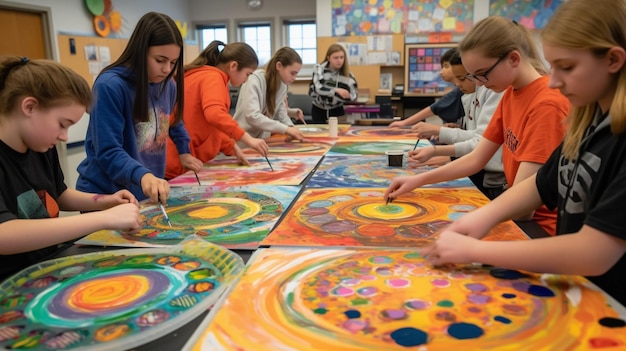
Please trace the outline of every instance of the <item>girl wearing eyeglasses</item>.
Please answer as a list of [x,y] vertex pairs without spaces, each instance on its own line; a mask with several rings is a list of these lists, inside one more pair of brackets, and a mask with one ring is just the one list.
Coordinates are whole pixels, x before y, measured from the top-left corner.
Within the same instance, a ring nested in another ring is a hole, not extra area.
[[[482,169],[502,144],[502,160],[508,188],[535,174],[562,140],[565,132],[564,120],[568,113],[570,105],[566,98],[555,89],[549,88],[549,78],[541,61],[533,38],[528,30],[520,24],[502,17],[492,16],[478,22],[469,32],[458,46],[464,66],[468,72],[467,78],[496,92],[504,92],[501,100],[481,140],[472,152],[446,165],[422,174],[395,178],[391,183],[385,194],[385,199],[394,198],[417,187],[458,178],[474,174]],[[549,234],[554,235],[556,230],[556,212],[542,206],[535,210],[517,214],[516,220],[534,220]]]
[[[626,107],[624,97],[626,90],[626,0],[570,0],[561,4],[541,34],[545,57],[552,67],[550,86],[559,89],[573,105],[567,132],[563,141],[537,173],[507,191],[491,203],[462,217],[443,231],[435,244],[421,251],[434,264],[478,262],[491,265],[545,273],[586,275],[594,283],[626,307],[626,286],[624,279],[626,269],[626,218],[623,205],[626,201]],[[495,224],[537,207],[543,203],[558,210],[557,236],[535,240],[490,242],[480,240]],[[614,332],[624,334],[623,316]]]

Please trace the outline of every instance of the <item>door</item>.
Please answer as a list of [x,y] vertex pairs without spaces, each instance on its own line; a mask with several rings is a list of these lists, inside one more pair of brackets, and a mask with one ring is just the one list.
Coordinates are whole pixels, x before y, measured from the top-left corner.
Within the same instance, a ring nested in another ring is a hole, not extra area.
[[0,38],[0,56],[9,55],[25,56],[34,59],[42,59],[51,58],[51,55],[47,52],[46,37],[46,33],[44,29],[43,13],[19,9],[3,8],[0,3],[0,32],[2,35]]

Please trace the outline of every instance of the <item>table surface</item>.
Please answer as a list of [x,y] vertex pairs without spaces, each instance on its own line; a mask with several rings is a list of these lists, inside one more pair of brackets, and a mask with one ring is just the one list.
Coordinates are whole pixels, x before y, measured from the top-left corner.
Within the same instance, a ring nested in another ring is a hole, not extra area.
[[[188,323],[173,331],[159,338],[138,347],[133,348],[132,350],[143,351],[178,350],[182,349],[195,330],[208,314],[207,310]],[[73,255],[77,255],[106,250],[124,249],[119,247],[83,246],[73,245],[57,253],[53,258],[64,257]],[[516,222],[518,225],[529,237],[534,238],[545,237],[549,235],[535,222],[529,220],[524,222]],[[251,256],[256,251],[250,250],[230,250],[242,257],[244,263],[247,263]],[[302,183],[306,184],[314,172],[318,168],[316,167]],[[354,106],[361,109],[362,106]]]

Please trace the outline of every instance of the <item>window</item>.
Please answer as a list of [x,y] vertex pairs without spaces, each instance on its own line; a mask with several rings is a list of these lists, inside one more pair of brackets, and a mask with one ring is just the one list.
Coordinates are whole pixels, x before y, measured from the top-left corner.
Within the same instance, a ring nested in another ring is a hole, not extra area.
[[290,47],[300,54],[304,65],[312,65],[316,63],[317,59],[317,40],[316,25],[314,20],[283,20],[284,35],[286,43],[285,45]]
[[221,41],[226,44],[228,41],[227,29],[225,24],[218,24],[214,25],[200,25],[196,27],[197,31],[198,31],[200,36],[201,50],[205,48],[209,45],[212,41],[217,40]]
[[240,40],[248,44],[256,51],[259,61],[259,66],[263,66],[271,59],[272,53],[271,27],[270,23],[264,22],[266,23],[239,23],[239,30]]

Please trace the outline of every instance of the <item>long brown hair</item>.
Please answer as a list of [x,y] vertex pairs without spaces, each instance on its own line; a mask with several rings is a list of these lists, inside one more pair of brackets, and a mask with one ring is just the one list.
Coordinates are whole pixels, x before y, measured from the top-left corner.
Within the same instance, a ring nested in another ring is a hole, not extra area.
[[499,58],[514,50],[518,51],[521,55],[527,59],[539,74],[545,75],[549,72],[542,61],[534,39],[528,29],[522,25],[516,22],[500,16],[492,16],[484,19],[475,24],[469,31],[458,46],[458,50],[462,53],[466,51],[475,50],[479,50],[485,57]]
[[[184,71],[200,67],[207,65],[212,66],[216,66],[220,64],[227,64],[230,62],[235,61],[238,66],[237,70],[240,71],[245,68],[249,68],[256,69],[258,66],[258,58],[256,53],[252,47],[246,43],[240,42],[225,44],[223,42],[215,40],[210,43],[192,62],[184,67]],[[220,51],[220,45],[222,48]]]
[[[545,43],[557,47],[590,50],[596,57],[604,57],[610,48],[617,46],[626,49],[626,0],[597,0],[592,2],[585,0],[570,0],[560,5],[542,32],[541,38]],[[569,118],[570,125],[564,139],[563,154],[570,160],[576,158],[584,133],[593,120],[597,106],[595,102],[585,106],[572,107]],[[616,86],[614,98],[610,107],[611,123],[611,130],[613,134],[620,134],[626,132],[626,99],[622,98],[626,95],[626,70],[623,66],[620,71],[614,76]]]
[[331,45],[330,45],[326,53],[324,62],[328,62],[331,55],[337,52],[343,52],[344,56],[344,60],[343,64],[338,73],[342,76],[349,77],[350,75],[350,70],[349,66],[348,57],[345,48],[341,45],[336,43]]
[[85,79],[71,69],[53,61],[45,60],[31,60],[21,57],[0,57],[0,115],[8,115],[16,106],[20,98],[31,96],[37,99],[39,105],[44,109],[61,105],[71,102],[75,102],[88,109],[92,98],[89,86]]
[[266,103],[269,116],[274,114],[276,107],[276,97],[281,81],[276,66],[279,61],[283,67],[286,67],[296,63],[302,64],[302,60],[298,53],[293,49],[289,47],[283,47],[275,53],[267,64],[265,72],[265,77],[267,89],[266,96]]
[[149,47],[173,44],[177,45],[181,48],[179,56],[175,66],[161,84],[163,90],[174,76],[176,84],[176,104],[174,125],[182,120],[182,112],[184,108],[184,95],[183,74],[175,74],[182,71],[183,59],[183,41],[182,36],[175,22],[167,15],[154,12],[150,12],[142,16],[135,28],[124,51],[117,60],[105,68],[103,72],[114,67],[123,66],[127,67],[136,74],[136,90],[133,109],[133,119],[138,122],[147,122],[149,108],[147,56]]

